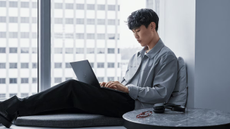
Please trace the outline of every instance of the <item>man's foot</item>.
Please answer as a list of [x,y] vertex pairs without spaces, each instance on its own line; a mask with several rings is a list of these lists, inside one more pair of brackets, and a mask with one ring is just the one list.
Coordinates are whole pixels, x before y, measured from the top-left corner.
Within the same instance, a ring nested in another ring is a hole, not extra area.
[[12,106],[14,106],[15,102],[16,104],[18,100],[19,99],[15,96],[5,101],[0,103],[0,123],[3,123],[1,124],[8,128],[12,125],[12,120],[13,122],[14,118],[16,118],[16,113],[12,113],[7,110]]

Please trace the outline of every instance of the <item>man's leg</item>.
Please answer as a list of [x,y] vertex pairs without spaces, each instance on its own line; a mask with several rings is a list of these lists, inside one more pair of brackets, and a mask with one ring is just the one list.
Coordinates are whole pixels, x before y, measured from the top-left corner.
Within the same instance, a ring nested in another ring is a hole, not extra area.
[[19,116],[31,115],[46,112],[65,109],[74,108],[79,109],[86,112],[106,115],[109,116],[120,116],[126,112],[134,109],[134,100],[131,99],[127,93],[121,93],[104,89],[99,88],[74,80],[70,80],[59,84],[47,90],[34,95],[27,98],[23,99],[17,111]]

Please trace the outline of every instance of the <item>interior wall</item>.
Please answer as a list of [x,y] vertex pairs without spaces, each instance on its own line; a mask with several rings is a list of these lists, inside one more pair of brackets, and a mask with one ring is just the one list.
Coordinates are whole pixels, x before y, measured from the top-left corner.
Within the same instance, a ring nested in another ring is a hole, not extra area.
[[195,107],[217,109],[226,111],[230,111],[230,99],[229,101],[230,95],[230,16],[229,14],[230,10],[229,5],[230,7],[230,0],[196,0],[196,32],[195,61],[195,96]]
[[[194,83],[195,61],[195,0],[164,0],[164,17],[160,17],[165,19],[164,20],[164,32],[162,37],[164,37],[163,42],[172,50],[173,50],[177,57],[182,57],[185,61],[187,66],[188,80],[188,100],[187,107],[194,107]],[[161,18],[159,22],[161,23]]]

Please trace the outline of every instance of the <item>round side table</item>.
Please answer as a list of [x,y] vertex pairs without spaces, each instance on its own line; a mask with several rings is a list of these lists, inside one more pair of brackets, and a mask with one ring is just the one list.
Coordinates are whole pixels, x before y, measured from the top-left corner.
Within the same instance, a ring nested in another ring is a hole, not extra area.
[[206,109],[186,109],[185,113],[174,111],[172,111],[168,109],[165,110],[165,113],[154,113],[154,112],[149,116],[145,118],[136,118],[137,115],[145,111],[151,111],[154,109],[150,108],[146,108],[148,109],[143,109],[135,110],[128,112],[123,115],[123,119],[125,120],[124,125],[127,129],[172,129],[176,128],[183,129],[187,128],[212,129],[230,129],[230,113],[218,110]]

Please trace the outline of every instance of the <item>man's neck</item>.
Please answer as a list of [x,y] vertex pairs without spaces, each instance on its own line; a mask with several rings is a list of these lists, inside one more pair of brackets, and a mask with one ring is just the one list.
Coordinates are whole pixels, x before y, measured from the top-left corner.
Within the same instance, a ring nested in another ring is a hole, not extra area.
[[146,53],[148,53],[157,43],[160,39],[157,33],[157,38],[153,38],[153,39],[149,45],[147,47]]

